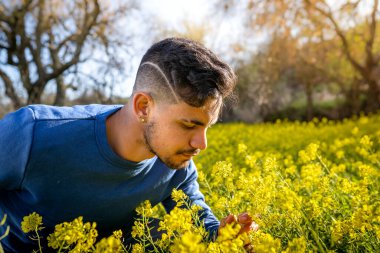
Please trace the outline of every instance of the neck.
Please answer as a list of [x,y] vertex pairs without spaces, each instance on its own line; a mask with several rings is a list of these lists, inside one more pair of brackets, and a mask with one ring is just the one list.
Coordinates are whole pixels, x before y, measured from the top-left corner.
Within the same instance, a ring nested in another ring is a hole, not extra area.
[[147,159],[152,158],[154,155],[147,150],[146,146],[144,141],[143,130],[142,126],[139,121],[134,118],[129,109],[127,105],[125,105],[118,111],[107,118],[106,123],[106,127],[107,139],[109,144],[114,152],[124,159],[135,162],[138,162]]

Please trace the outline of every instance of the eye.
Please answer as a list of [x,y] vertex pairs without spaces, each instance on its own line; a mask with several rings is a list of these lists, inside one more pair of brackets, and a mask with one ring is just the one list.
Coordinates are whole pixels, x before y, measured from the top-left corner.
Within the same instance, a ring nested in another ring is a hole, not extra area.
[[181,126],[185,129],[194,129],[196,125],[191,123],[182,123]]

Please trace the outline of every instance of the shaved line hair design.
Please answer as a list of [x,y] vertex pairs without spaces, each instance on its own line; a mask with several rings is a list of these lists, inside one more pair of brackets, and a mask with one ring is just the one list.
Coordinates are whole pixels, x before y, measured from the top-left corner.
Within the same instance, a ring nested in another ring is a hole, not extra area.
[[151,66],[159,72],[165,81],[166,85],[168,86],[171,91],[172,94],[176,101],[176,103],[180,103],[180,101],[177,95],[169,81],[164,73],[158,65],[152,62],[151,62],[147,61],[149,62],[145,62],[139,66],[142,67],[145,65],[149,65]]

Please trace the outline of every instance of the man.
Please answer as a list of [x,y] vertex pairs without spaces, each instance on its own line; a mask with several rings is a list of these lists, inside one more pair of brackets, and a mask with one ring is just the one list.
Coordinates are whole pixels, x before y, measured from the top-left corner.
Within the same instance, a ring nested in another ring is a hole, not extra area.
[[[42,215],[45,229],[41,233],[44,238],[53,231],[54,225],[81,216],[87,221],[96,221],[100,237],[108,236],[115,230],[122,228],[132,228],[135,207],[148,198],[154,206],[161,201],[168,212],[175,206],[170,196],[173,188],[181,189],[188,195],[192,203],[202,206],[204,210],[202,218],[210,235],[216,235],[220,224],[204,201],[197,182],[197,173],[192,158],[207,147],[206,132],[208,127],[216,122],[224,98],[231,94],[236,82],[236,78],[231,68],[220,60],[210,51],[198,43],[186,39],[170,38],[154,44],[143,57],[138,70],[132,96],[125,106],[92,105],[68,107],[55,107],[39,105],[28,106],[6,116],[0,122],[0,218],[5,212],[8,216],[7,222],[10,227],[10,233],[2,242],[5,252],[29,252],[36,248],[35,243],[22,232],[20,226],[23,217],[33,212]],[[251,230],[252,219],[244,213],[239,220],[242,226],[242,232]],[[235,220],[231,215],[222,220],[222,226]]]

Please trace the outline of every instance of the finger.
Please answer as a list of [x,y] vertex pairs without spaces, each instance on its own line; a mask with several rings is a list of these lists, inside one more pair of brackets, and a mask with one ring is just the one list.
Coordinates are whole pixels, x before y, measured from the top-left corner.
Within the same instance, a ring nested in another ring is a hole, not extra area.
[[226,217],[224,218],[222,218],[220,222],[220,226],[218,227],[222,228],[220,227],[225,227],[226,225]]
[[239,214],[238,219],[238,223],[240,224],[241,228],[239,232],[239,234],[245,232],[249,232],[251,230],[251,226],[253,222],[253,220],[251,216],[246,212],[244,213]]
[[229,214],[226,218],[226,224],[230,224],[231,223],[236,222],[236,219],[234,215],[233,214]]
[[219,228],[220,227],[221,228],[226,226],[226,224],[228,224],[232,223],[235,219],[233,214],[229,214],[229,215],[221,219],[220,224]]
[[253,220],[251,216],[247,213],[246,212],[244,213],[239,214],[238,219],[238,223],[243,224],[251,223]]
[[239,234],[246,232],[247,232],[251,231],[251,227],[252,223],[251,221],[250,223],[240,224],[241,228],[239,232]]

